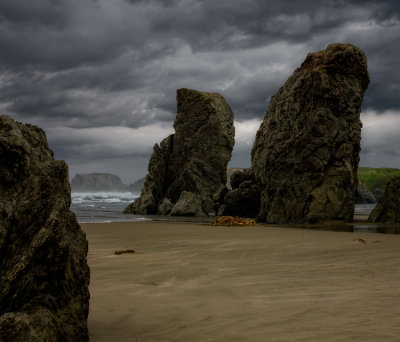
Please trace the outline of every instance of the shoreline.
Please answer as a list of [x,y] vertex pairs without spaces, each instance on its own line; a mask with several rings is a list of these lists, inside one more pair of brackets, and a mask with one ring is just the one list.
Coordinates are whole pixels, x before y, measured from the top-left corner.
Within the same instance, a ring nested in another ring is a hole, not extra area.
[[[88,263],[91,269],[89,331],[91,341],[206,341],[364,341],[397,341],[400,331],[398,321],[400,306],[394,304],[400,293],[400,235],[354,233],[284,227],[276,225],[235,227],[213,226],[199,223],[147,221],[142,222],[92,223],[81,225],[89,241]],[[115,250],[136,250],[131,254],[114,255]]]
[[[393,224],[375,223],[367,222],[369,212],[365,213],[355,213],[353,221],[334,220],[330,221],[321,221],[316,223],[292,224],[281,224],[257,223],[257,226],[268,227],[290,228],[299,229],[344,232],[372,233],[381,234],[400,234],[400,225]],[[98,222],[80,222],[79,225],[113,224],[126,223],[181,223],[207,225],[211,226],[217,217],[198,217],[154,215],[144,215],[138,220],[133,221],[128,219],[126,221],[122,220]]]

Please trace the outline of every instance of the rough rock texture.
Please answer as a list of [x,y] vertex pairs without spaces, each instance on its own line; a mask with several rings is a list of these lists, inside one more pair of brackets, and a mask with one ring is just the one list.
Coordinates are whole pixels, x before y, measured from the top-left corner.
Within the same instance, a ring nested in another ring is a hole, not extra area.
[[[220,187],[226,185],[226,168],[231,156],[234,140],[233,113],[221,95],[214,93],[208,93],[185,89],[178,89],[177,94],[177,115],[174,123],[175,133],[162,141],[160,145],[155,145],[149,164],[149,171],[141,196],[125,209],[124,213],[147,214],[158,214],[165,211],[164,205],[161,211],[159,207],[166,197],[174,206],[179,201],[180,210],[172,209],[171,214],[178,215],[193,215],[193,213],[203,213],[213,215],[216,211],[213,195]],[[200,210],[197,201],[193,202],[191,207],[184,206],[187,211],[183,210],[181,206],[181,196],[183,192],[191,193],[201,200]]]
[[258,220],[273,223],[300,223],[334,219],[351,220],[353,216],[356,188],[358,183],[357,172],[359,157],[361,132],[360,111],[363,95],[369,83],[366,58],[361,50],[351,45],[343,44],[332,44],[322,51],[309,54],[302,64],[272,98],[266,115],[257,133],[252,152],[252,167],[261,192],[261,206],[258,216]]
[[128,186],[124,184],[121,180],[119,176],[113,174],[105,173],[92,173],[88,174],[76,174],[71,183],[71,189],[74,191],[116,191],[127,192],[129,191]]
[[380,198],[378,203],[374,210],[371,213],[368,219],[369,222],[397,223],[400,223],[400,176],[396,176],[391,179],[387,185],[384,193],[382,197]]
[[165,198],[164,199],[161,203],[158,208],[158,214],[161,215],[169,215],[174,206],[169,199]]
[[374,195],[368,188],[366,185],[360,182],[359,183],[357,186],[356,201],[357,204],[370,204],[378,202]]
[[260,206],[260,194],[253,173],[251,169],[245,169],[247,170],[233,172],[230,179],[232,190],[227,193],[224,198],[224,204],[219,213],[220,214],[226,216],[255,217],[257,216]]
[[165,190],[167,189],[166,180],[167,170],[169,158],[173,148],[174,135],[170,135],[161,142],[160,145],[156,144],[153,149],[153,152],[149,162],[148,168],[149,172],[146,177],[143,189],[140,196],[132,203],[125,208],[124,213],[140,214],[144,215],[149,214],[158,214],[158,207],[163,202]]
[[180,196],[179,199],[173,207],[171,211],[171,216],[197,216],[195,217],[208,216],[204,212],[202,208],[202,198],[197,194],[185,191],[183,191]]
[[228,168],[227,171],[227,183],[226,185],[228,189],[232,189],[232,187],[230,183],[232,174],[237,171],[239,171],[241,172],[245,170],[245,168]]
[[245,181],[254,180],[254,176],[251,169],[243,169],[239,170],[232,171],[229,181],[230,186],[231,184],[231,189],[237,189],[240,185],[242,183]]
[[71,200],[67,166],[65,162],[54,160],[52,151],[48,147],[44,131],[34,126],[17,123],[7,116],[0,116],[0,266],[0,341],[88,341],[87,319],[89,304],[89,270],[86,260],[88,246],[85,235],[78,224],[75,216],[69,209]]

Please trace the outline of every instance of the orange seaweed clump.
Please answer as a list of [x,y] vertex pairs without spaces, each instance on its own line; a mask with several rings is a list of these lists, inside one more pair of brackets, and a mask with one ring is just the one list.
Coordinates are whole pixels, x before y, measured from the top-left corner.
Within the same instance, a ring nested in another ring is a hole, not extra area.
[[252,226],[257,225],[257,224],[255,220],[242,218],[230,216],[222,216],[217,218],[215,222],[212,224],[215,226]]

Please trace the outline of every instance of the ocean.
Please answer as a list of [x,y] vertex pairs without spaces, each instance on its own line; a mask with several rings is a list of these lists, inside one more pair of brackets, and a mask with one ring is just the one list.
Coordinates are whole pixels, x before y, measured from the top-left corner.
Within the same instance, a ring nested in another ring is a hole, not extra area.
[[[79,223],[90,223],[113,222],[136,221],[151,220],[155,217],[147,217],[140,215],[122,214],[122,212],[128,204],[132,203],[136,198],[140,196],[140,193],[118,192],[72,192],[71,196],[72,200],[71,209],[76,215]],[[357,204],[355,208],[355,214],[368,215],[371,210],[375,207],[375,204]],[[189,220],[195,220],[193,217]]]
[[117,192],[71,192],[71,199],[72,197],[71,209],[75,214],[79,223],[94,223],[109,222],[136,221],[147,220],[149,219],[139,215],[121,214],[125,207],[139,197],[141,193]]

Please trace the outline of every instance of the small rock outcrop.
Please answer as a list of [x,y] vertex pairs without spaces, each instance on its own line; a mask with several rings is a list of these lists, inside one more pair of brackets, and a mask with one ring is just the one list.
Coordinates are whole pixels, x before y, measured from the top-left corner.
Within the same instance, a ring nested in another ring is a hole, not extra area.
[[230,183],[232,188],[224,197],[224,204],[222,205],[218,214],[225,216],[233,216],[248,217],[252,218],[257,216],[260,206],[260,194],[253,173],[251,169],[246,169],[243,171],[234,171],[231,176]]
[[384,192],[385,191],[379,188],[375,188],[372,192],[372,193],[376,199],[377,201],[383,196]]
[[167,214],[189,216],[215,215],[217,209],[213,196],[220,188],[226,184],[226,168],[231,156],[234,143],[234,134],[233,115],[232,111],[221,95],[216,93],[209,93],[186,89],[178,89],[177,94],[177,115],[174,123],[175,133],[169,136],[159,144],[155,144],[148,168],[148,174],[140,197],[125,209],[123,213],[144,214]]
[[357,186],[356,200],[356,204],[370,204],[378,202],[374,195],[365,184],[364,184],[360,182],[359,183]]
[[45,134],[40,128],[15,122],[7,116],[0,116],[0,280],[0,341],[88,341],[87,319],[89,304],[89,268],[86,261],[88,246],[85,235],[78,224],[75,216],[69,209],[71,201],[68,168],[65,162],[54,160],[52,152],[48,146]]
[[389,182],[386,187],[385,191],[383,195],[374,209],[371,213],[368,219],[368,222],[397,223],[396,224],[400,223],[400,176],[394,176]]
[[347,44],[332,44],[322,51],[309,54],[302,64],[272,98],[266,115],[257,133],[252,152],[252,168],[261,193],[261,205],[257,220],[272,223],[295,223],[314,222],[320,220],[352,220],[354,210],[361,135],[360,113],[363,96],[369,82],[366,57],[359,48]]
[[119,192],[126,192],[130,191],[127,185],[122,182],[119,176],[113,174],[107,173],[92,173],[88,174],[76,174],[71,183],[71,187],[72,191],[91,192],[97,192],[101,191],[108,192],[114,191]]
[[228,168],[227,171],[227,183],[226,185],[228,189],[232,189],[231,182],[230,184],[232,174],[235,172],[241,172],[245,170],[245,168],[241,168],[235,167],[233,168]]

